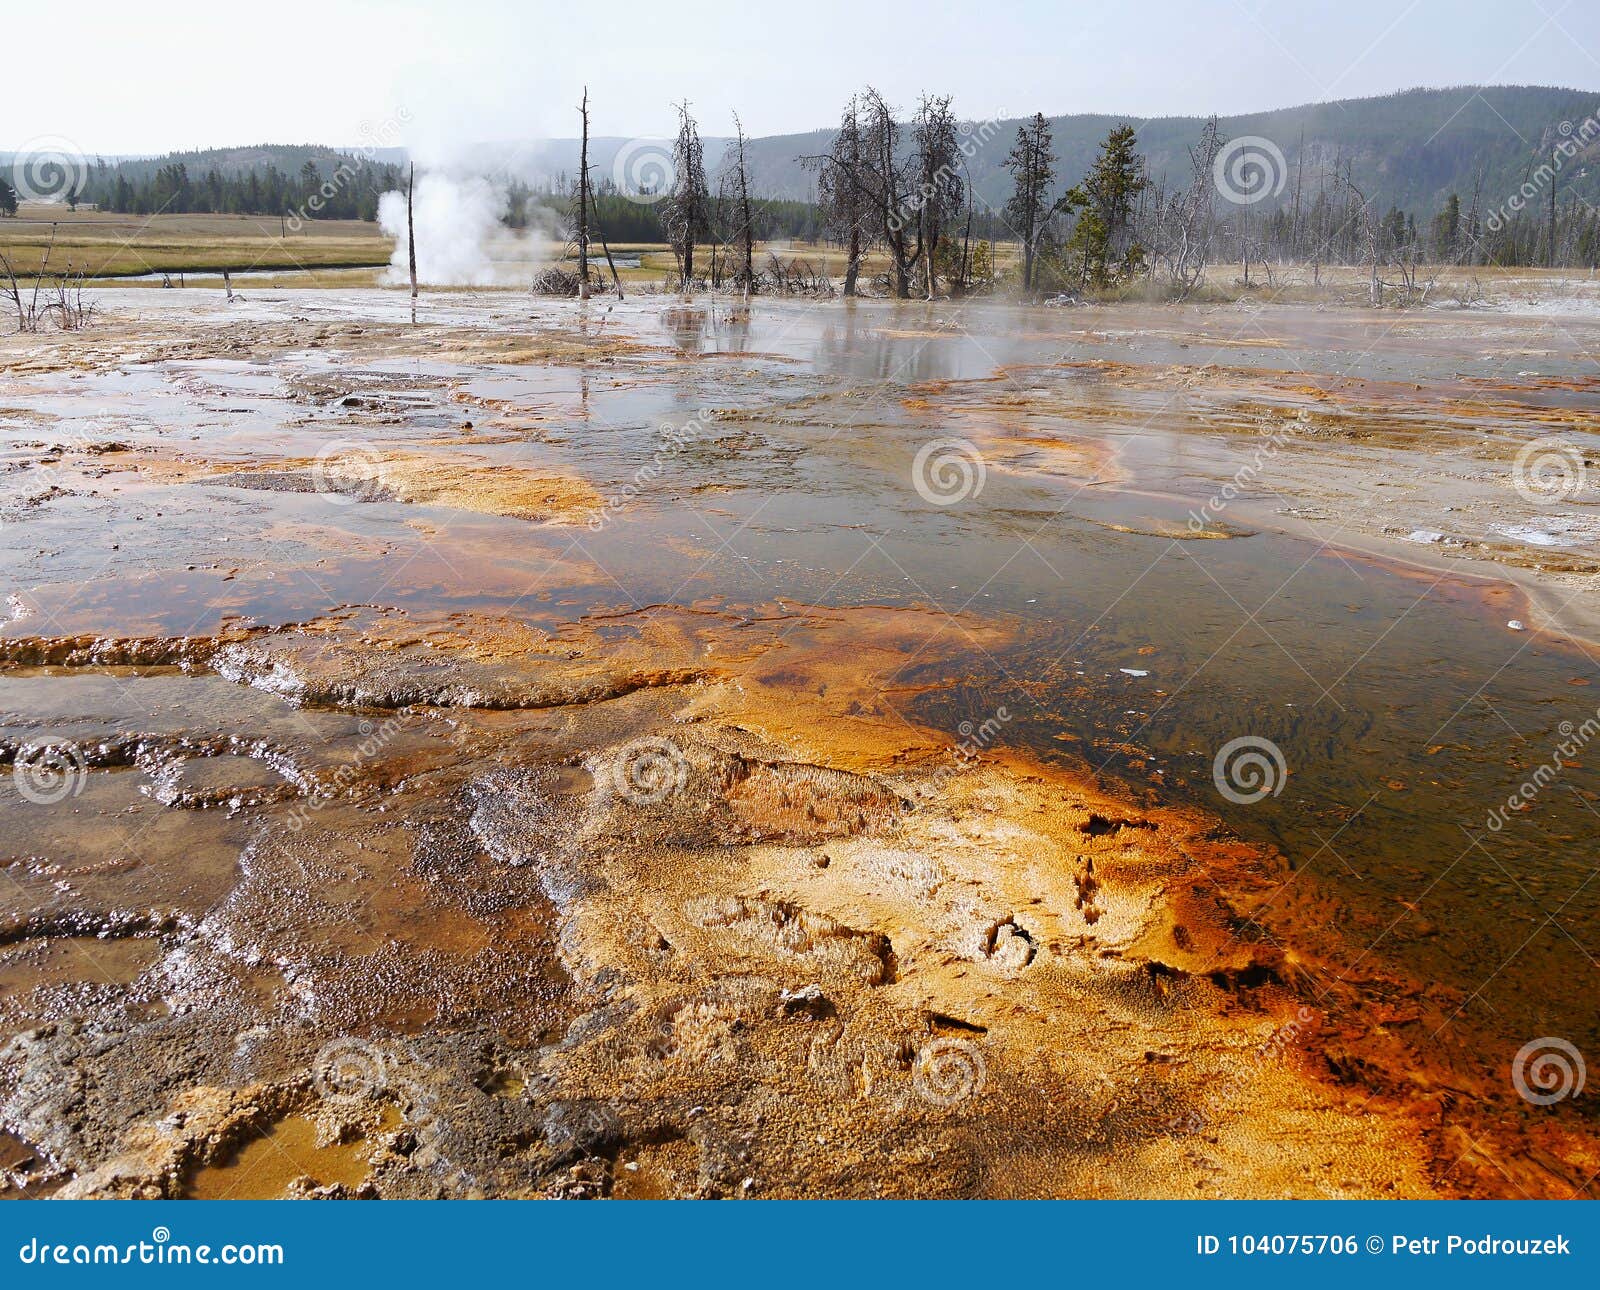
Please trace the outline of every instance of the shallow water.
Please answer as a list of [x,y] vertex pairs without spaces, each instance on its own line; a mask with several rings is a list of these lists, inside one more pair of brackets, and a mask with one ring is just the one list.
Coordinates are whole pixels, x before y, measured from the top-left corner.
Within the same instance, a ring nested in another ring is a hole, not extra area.
[[[1223,517],[1242,537],[1186,541],[1185,520],[1242,458],[1239,446],[1206,432],[1217,406],[1203,385],[1123,383],[1105,363],[1241,367],[1322,384],[1379,382],[1395,416],[1428,423],[1440,393],[1541,377],[1588,379],[1598,331],[1590,322],[1276,311],[1108,309],[1082,313],[978,307],[758,303],[747,321],[717,306],[632,301],[589,315],[645,347],[585,367],[340,356],[338,338],[280,361],[130,361],[115,371],[9,376],[0,403],[6,457],[22,480],[42,465],[38,445],[103,440],[215,462],[313,456],[332,435],[379,447],[463,453],[484,464],[580,474],[611,504],[590,522],[552,528],[445,508],[139,477],[113,452],[100,473],[62,468],[63,494],[37,503],[7,491],[0,552],[14,598],[3,636],[208,634],[229,621],[291,623],[351,604],[566,616],[663,604],[703,604],[755,615],[794,604],[931,606],[947,612],[944,642],[970,640],[968,614],[1014,623],[1020,643],[999,654],[976,648],[936,670],[909,652],[899,677],[911,713],[960,740],[988,722],[995,741],[1094,768],[1143,792],[1197,801],[1246,837],[1269,843],[1337,895],[1324,929],[1442,989],[1447,1024],[1425,1040],[1460,1061],[1501,1073],[1528,1039],[1553,1034],[1600,1053],[1600,1021],[1592,1004],[1600,907],[1593,846],[1600,777],[1581,753],[1498,829],[1489,813],[1600,706],[1600,669],[1582,644],[1505,627],[1528,610],[1509,588],[1387,564],[1345,548],[1337,518],[1316,539],[1273,532],[1271,470]],[[1241,736],[1272,741],[1288,771],[1276,794],[1242,805],[1218,791],[1212,758]],[[432,319],[459,327],[573,327],[578,306],[461,296],[430,306]],[[981,446],[982,488],[942,506],[913,487],[918,449],[945,436]],[[372,291],[254,300],[250,310],[397,320],[400,298]],[[1521,391],[1532,407],[1593,413],[1592,386]],[[90,677],[9,682],[74,696]],[[1492,408],[1460,429],[1489,438],[1499,431]],[[244,728],[270,721],[239,698]]]

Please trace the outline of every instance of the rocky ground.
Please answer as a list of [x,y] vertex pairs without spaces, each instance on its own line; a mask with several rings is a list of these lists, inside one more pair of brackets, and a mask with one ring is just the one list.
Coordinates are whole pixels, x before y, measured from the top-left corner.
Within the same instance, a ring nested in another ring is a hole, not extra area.
[[[413,507],[450,564],[429,604],[349,595],[280,619],[234,611],[182,631],[137,587],[120,631],[93,628],[91,612],[21,586],[0,651],[0,757],[9,762],[0,853],[0,1162],[13,1192],[67,1196],[1415,1196],[1502,1191],[1510,1151],[1518,1190],[1567,1195],[1594,1149],[1561,1124],[1531,1130],[1501,1102],[1468,1119],[1473,1090],[1418,1068],[1402,1034],[1427,992],[1374,966],[1332,988],[1328,947],[1294,939],[1295,909],[1318,898],[1312,881],[1281,902],[1286,862],[1234,838],[1202,811],[1149,801],[980,738],[960,745],[907,719],[904,662],[951,669],[1015,641],[1016,623],[912,608],[823,606],[785,597],[742,609],[683,601],[602,609],[561,599],[597,577],[578,548],[550,545],[516,613],[455,603],[496,564],[502,531],[438,530],[440,511],[517,521],[552,536],[591,517],[606,487],[566,464],[493,465],[473,452],[549,427],[516,406],[436,393],[443,366],[479,362],[556,369],[654,361],[640,342],[569,325],[534,330],[277,317],[155,322],[112,318],[93,335],[7,341],[10,442],[8,523],[68,505],[195,509],[169,545],[233,535],[241,546],[177,556],[222,590],[269,576],[286,525],[322,576],[370,540],[298,526],[269,509],[257,545],[204,511],[218,483],[268,507],[311,493]],[[405,380],[301,386],[308,421],[178,447],[129,419],[55,449],[34,392],[150,364],[286,354],[324,347],[354,366],[416,360]],[[318,453],[319,415],[378,436],[361,453]],[[1057,468],[1093,478],[1136,464],[1067,443]],[[912,392],[968,416],[982,395]]]

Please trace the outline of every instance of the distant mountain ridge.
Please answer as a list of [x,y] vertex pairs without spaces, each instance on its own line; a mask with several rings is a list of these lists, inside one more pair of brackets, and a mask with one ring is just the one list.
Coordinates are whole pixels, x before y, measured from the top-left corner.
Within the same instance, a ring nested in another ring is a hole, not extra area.
[[[1397,206],[1419,217],[1433,214],[1453,190],[1466,199],[1481,166],[1484,201],[1492,208],[1523,184],[1543,141],[1546,151],[1565,121],[1575,129],[1600,112],[1600,92],[1546,87],[1463,87],[1439,90],[1411,90],[1375,98],[1345,100],[1218,118],[1223,139],[1252,136],[1270,141],[1283,155],[1287,179],[1278,201],[1289,201],[1303,156],[1303,182],[1313,192],[1321,171],[1337,159],[1351,161],[1355,179],[1379,207]],[[1051,117],[1060,188],[1079,181],[1109,130],[1122,123],[1134,125],[1153,180],[1171,186],[1186,183],[1191,170],[1188,151],[1208,119],[1204,116],[1141,119],[1107,114],[1081,114]],[[826,150],[833,130],[752,140],[747,148],[757,188],[766,195],[800,197],[814,192],[814,178],[799,165],[798,157]],[[979,199],[996,206],[1010,193],[1011,177],[1001,166],[1014,141],[1019,119],[975,124],[968,174]],[[1561,175],[1562,188],[1600,206],[1600,152],[1593,143]]]
[[[1422,219],[1435,213],[1453,190],[1466,202],[1481,167],[1483,202],[1491,210],[1518,189],[1566,121],[1576,133],[1584,121],[1600,117],[1600,91],[1528,86],[1464,86],[1445,89],[1414,89],[1377,97],[1334,101],[1218,118],[1223,139],[1252,136],[1270,141],[1284,155],[1285,183],[1277,202],[1291,201],[1297,172],[1307,191],[1313,193],[1323,171],[1337,161],[1350,161],[1355,181],[1381,209],[1396,206]],[[1051,117],[1060,190],[1083,177],[1106,134],[1120,123],[1134,124],[1152,179],[1169,186],[1188,182],[1189,150],[1208,119],[1205,115],[1145,119],[1095,112]],[[745,148],[755,191],[766,197],[812,200],[817,178],[800,160],[826,151],[835,132],[831,126],[810,132],[749,139]],[[970,121],[968,173],[979,200],[997,208],[1010,195],[1011,177],[1002,167],[1022,120]],[[577,172],[578,140],[552,139],[521,147],[484,148],[485,156],[512,153],[520,159],[523,174],[545,180]],[[599,137],[590,139],[590,156],[597,178],[620,178],[654,147],[669,149],[671,142]],[[1600,151],[1593,141],[1561,174],[1560,190],[1600,206]],[[729,140],[709,135],[703,139],[708,170],[716,164]]]
[[[1262,208],[1292,200],[1297,173],[1310,194],[1335,160],[1351,162],[1355,180],[1379,208],[1398,207],[1421,220],[1437,211],[1452,191],[1466,201],[1480,172],[1485,209],[1495,209],[1523,184],[1567,123],[1577,137],[1584,123],[1600,115],[1600,91],[1534,86],[1464,86],[1445,89],[1415,89],[1377,97],[1310,104],[1264,112],[1218,117],[1223,139],[1250,135],[1270,142],[1284,156],[1284,189]],[[1207,120],[1203,115],[1146,119],[1095,112],[1051,117],[1060,190],[1082,178],[1107,131],[1124,122],[1134,125],[1153,180],[1172,186],[1188,182],[1188,150]],[[139,169],[181,160],[193,175],[215,168],[228,175],[271,166],[292,175],[311,159],[325,175],[347,155],[380,164],[404,162],[405,150],[257,145],[122,161],[124,166]],[[809,200],[815,197],[816,177],[800,159],[826,151],[834,133],[832,126],[809,132],[749,139],[746,147],[755,192],[766,197]],[[575,138],[477,146],[459,161],[465,168],[510,172],[537,186],[574,175],[580,146]],[[1012,180],[1002,166],[1021,120],[971,123],[967,169],[975,193],[982,203],[998,207],[1008,196]],[[590,138],[590,158],[597,178],[633,188],[670,149],[670,141],[600,136]],[[1600,143],[1591,135],[1560,173],[1559,192],[1600,206]],[[703,138],[708,171],[716,165],[729,140],[709,134]]]

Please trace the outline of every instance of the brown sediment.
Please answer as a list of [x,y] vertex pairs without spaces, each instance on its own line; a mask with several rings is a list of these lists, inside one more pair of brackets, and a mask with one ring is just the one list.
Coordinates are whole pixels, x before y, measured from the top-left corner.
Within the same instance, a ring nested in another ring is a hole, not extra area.
[[301,319],[241,319],[224,310],[199,308],[170,316],[141,314],[136,318],[121,316],[115,309],[100,312],[93,332],[64,334],[8,353],[6,366],[12,374],[34,374],[70,370],[107,370],[125,361],[130,346],[144,363],[215,357],[219,351],[244,359],[300,348],[334,348],[366,358],[415,357],[420,344],[439,362],[526,364],[580,364],[660,351],[616,331],[597,328],[588,333],[507,324],[492,329],[432,322],[418,327],[374,320],[323,322]]
[[1088,521],[1111,531],[1176,540],[1223,540],[1251,536],[1253,531],[1229,525],[1215,523],[1181,524],[1175,522],[1152,519],[1143,524],[1128,524],[1094,519],[1090,517]]
[[573,477],[506,466],[475,465],[451,455],[364,449],[322,459],[288,459],[256,462],[217,473],[189,473],[192,482],[229,483],[239,487],[278,488],[349,493],[368,500],[392,500],[554,524],[583,523],[599,511],[603,501],[589,484]]
[[[1317,966],[1281,948],[1255,911],[1286,876],[1256,849],[1222,838],[1200,812],[1142,806],[1013,752],[953,756],[946,739],[908,723],[893,705],[896,672],[943,618],[912,610],[791,608],[756,618],[661,605],[557,627],[488,618],[362,612],[216,643],[202,666],[310,704],[388,709],[424,746],[375,748],[325,796],[253,804],[242,869],[221,901],[169,926],[135,930],[162,951],[125,989],[147,1015],[109,999],[86,1019],[43,1022],[5,1051],[0,1109],[39,1156],[38,1177],[75,1195],[355,1194],[980,1195],[1433,1194],[1419,1118],[1398,1094],[1377,1097],[1328,1073],[1328,1037],[1362,1055],[1367,1041],[1347,1031],[1344,996],[1311,1002]],[[1007,627],[966,618],[954,633],[998,649]]]
[[[201,636],[14,636],[0,642],[7,701],[0,753],[59,741],[83,759],[83,793],[49,821],[8,796],[0,805],[16,909],[0,934],[0,1118],[4,1167],[28,1190],[84,1195],[1392,1195],[1570,1193],[1600,1165],[1569,1108],[1533,1122],[1505,1089],[1462,1077],[1416,1042],[1462,1005],[1459,995],[1350,952],[1329,887],[1221,831],[1215,819],[1010,750],[959,748],[907,716],[906,701],[1017,641],[1016,623],[919,609],[654,604],[607,614],[529,597],[515,615],[354,607],[272,627],[239,622]],[[921,386],[896,411],[973,433],[999,470],[1138,480],[1149,461],[1073,435],[1072,427],[1263,432],[1291,420],[1328,452],[1436,434],[1373,409],[1390,388],[1368,387],[1348,409],[1298,374],[1099,361]],[[645,348],[616,338],[506,336],[470,329],[249,324],[198,340],[165,323],[152,354],[170,359],[325,345],[360,359],[425,355],[471,362],[603,363]],[[557,523],[588,515],[598,499],[572,476],[377,445],[374,497]],[[469,447],[495,437],[454,425],[466,400],[449,380],[339,371],[297,383],[291,397],[365,428],[411,416],[404,391],[425,384],[452,406],[428,433]],[[271,446],[244,465],[138,454],[149,479],[307,487],[316,448]],[[507,533],[460,523],[449,553],[475,591],[525,591],[494,572]],[[821,426],[848,389],[711,419]],[[1223,521],[1196,531],[1143,517],[1090,523],[1160,538],[1237,536]],[[268,541],[376,543],[269,518]],[[538,425],[512,401],[482,402],[508,428]],[[997,382],[1020,376],[1042,387],[997,396]],[[143,701],[161,685],[183,688],[166,708]],[[74,687],[99,685],[95,702],[72,708]],[[538,586],[579,586],[569,565]],[[1472,416],[1505,411],[1476,394]]]

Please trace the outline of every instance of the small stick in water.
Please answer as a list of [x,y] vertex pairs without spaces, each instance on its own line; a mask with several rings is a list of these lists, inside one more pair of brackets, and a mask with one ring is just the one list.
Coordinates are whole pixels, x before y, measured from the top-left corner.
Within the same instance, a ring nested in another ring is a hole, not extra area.
[[410,175],[407,187],[407,225],[409,270],[412,305],[412,322],[416,321],[416,302],[418,295],[418,287],[413,210],[413,196],[415,181],[415,167],[413,162],[410,167]]

